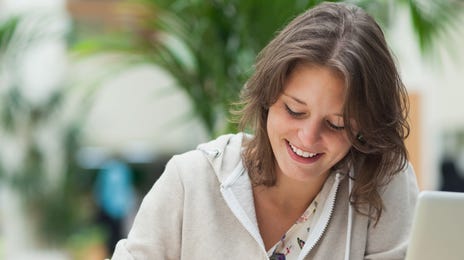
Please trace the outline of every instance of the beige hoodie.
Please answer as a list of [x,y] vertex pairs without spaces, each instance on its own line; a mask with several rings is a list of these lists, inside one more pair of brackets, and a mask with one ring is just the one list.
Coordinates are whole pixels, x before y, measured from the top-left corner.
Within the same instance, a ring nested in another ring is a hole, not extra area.
[[[167,164],[165,171],[143,200],[127,239],[120,240],[111,259],[268,259],[258,228],[255,215],[250,180],[241,163],[240,153],[243,134],[222,136],[211,142],[199,146],[197,150],[173,157]],[[418,190],[414,173],[410,165],[407,169],[395,176],[382,193],[385,209],[381,218],[375,227],[369,218],[359,214],[349,206],[348,199],[351,181],[342,174],[334,173],[328,178],[320,194],[322,208],[315,217],[315,223],[303,248],[299,259],[322,259],[404,259]]]

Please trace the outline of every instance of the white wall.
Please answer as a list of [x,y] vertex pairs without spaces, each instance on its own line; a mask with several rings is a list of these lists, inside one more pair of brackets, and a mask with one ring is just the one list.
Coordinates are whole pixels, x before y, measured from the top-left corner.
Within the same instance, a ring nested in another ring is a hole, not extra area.
[[[148,158],[160,154],[180,153],[194,148],[198,144],[207,140],[207,134],[200,121],[193,116],[192,107],[190,102],[186,95],[175,86],[173,80],[165,73],[156,67],[148,65],[140,65],[116,74],[103,82],[102,88],[98,92],[84,129],[84,142],[86,146],[103,148],[109,155],[113,153],[131,156],[139,156]],[[74,69],[85,75],[93,74],[89,71],[109,61],[102,60],[98,61],[85,62],[78,65],[79,69]]]

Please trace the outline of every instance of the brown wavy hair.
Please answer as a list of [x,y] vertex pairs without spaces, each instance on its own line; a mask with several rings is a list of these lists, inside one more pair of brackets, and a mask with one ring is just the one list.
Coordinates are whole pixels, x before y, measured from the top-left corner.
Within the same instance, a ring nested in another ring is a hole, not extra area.
[[282,92],[287,79],[297,64],[306,63],[329,68],[343,76],[346,86],[346,98],[344,102],[344,122],[348,137],[353,144],[349,152],[336,166],[344,169],[353,168],[355,175],[349,177],[354,180],[350,200],[358,212],[368,215],[378,221],[382,213],[383,203],[380,194],[381,187],[388,183],[394,175],[402,171],[407,165],[407,153],[404,142],[409,132],[409,126],[407,122],[408,104],[408,97],[381,29],[374,19],[358,6],[342,3],[323,3],[301,14],[291,21],[258,55],[254,73],[247,82],[241,94],[240,129],[252,129],[254,136],[246,142],[242,158],[254,185],[274,186],[276,181],[275,162],[266,127],[269,107],[274,104]]

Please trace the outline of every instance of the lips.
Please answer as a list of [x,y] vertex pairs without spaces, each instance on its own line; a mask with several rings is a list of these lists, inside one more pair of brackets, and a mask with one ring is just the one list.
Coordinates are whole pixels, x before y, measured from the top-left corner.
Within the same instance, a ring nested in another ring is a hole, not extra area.
[[305,151],[302,150],[296,147],[289,143],[290,147],[294,153],[295,153],[300,156],[304,158],[310,158],[310,157],[312,158],[318,155],[316,154],[318,153],[312,153]]
[[289,142],[287,140],[287,150],[289,150],[289,154],[292,155],[290,156],[300,162],[308,163],[309,162],[313,162],[320,158],[322,155],[322,153],[316,153],[302,150],[297,147],[293,145]]

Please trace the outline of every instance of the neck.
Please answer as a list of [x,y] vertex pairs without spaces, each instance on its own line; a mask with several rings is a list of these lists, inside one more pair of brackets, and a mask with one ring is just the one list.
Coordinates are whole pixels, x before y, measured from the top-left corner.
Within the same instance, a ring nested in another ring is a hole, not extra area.
[[303,182],[289,178],[282,174],[277,174],[277,178],[276,185],[269,187],[259,187],[259,192],[265,193],[270,203],[281,209],[289,209],[303,212],[315,198],[322,188],[325,181],[328,175],[320,178],[316,178],[309,182]]

